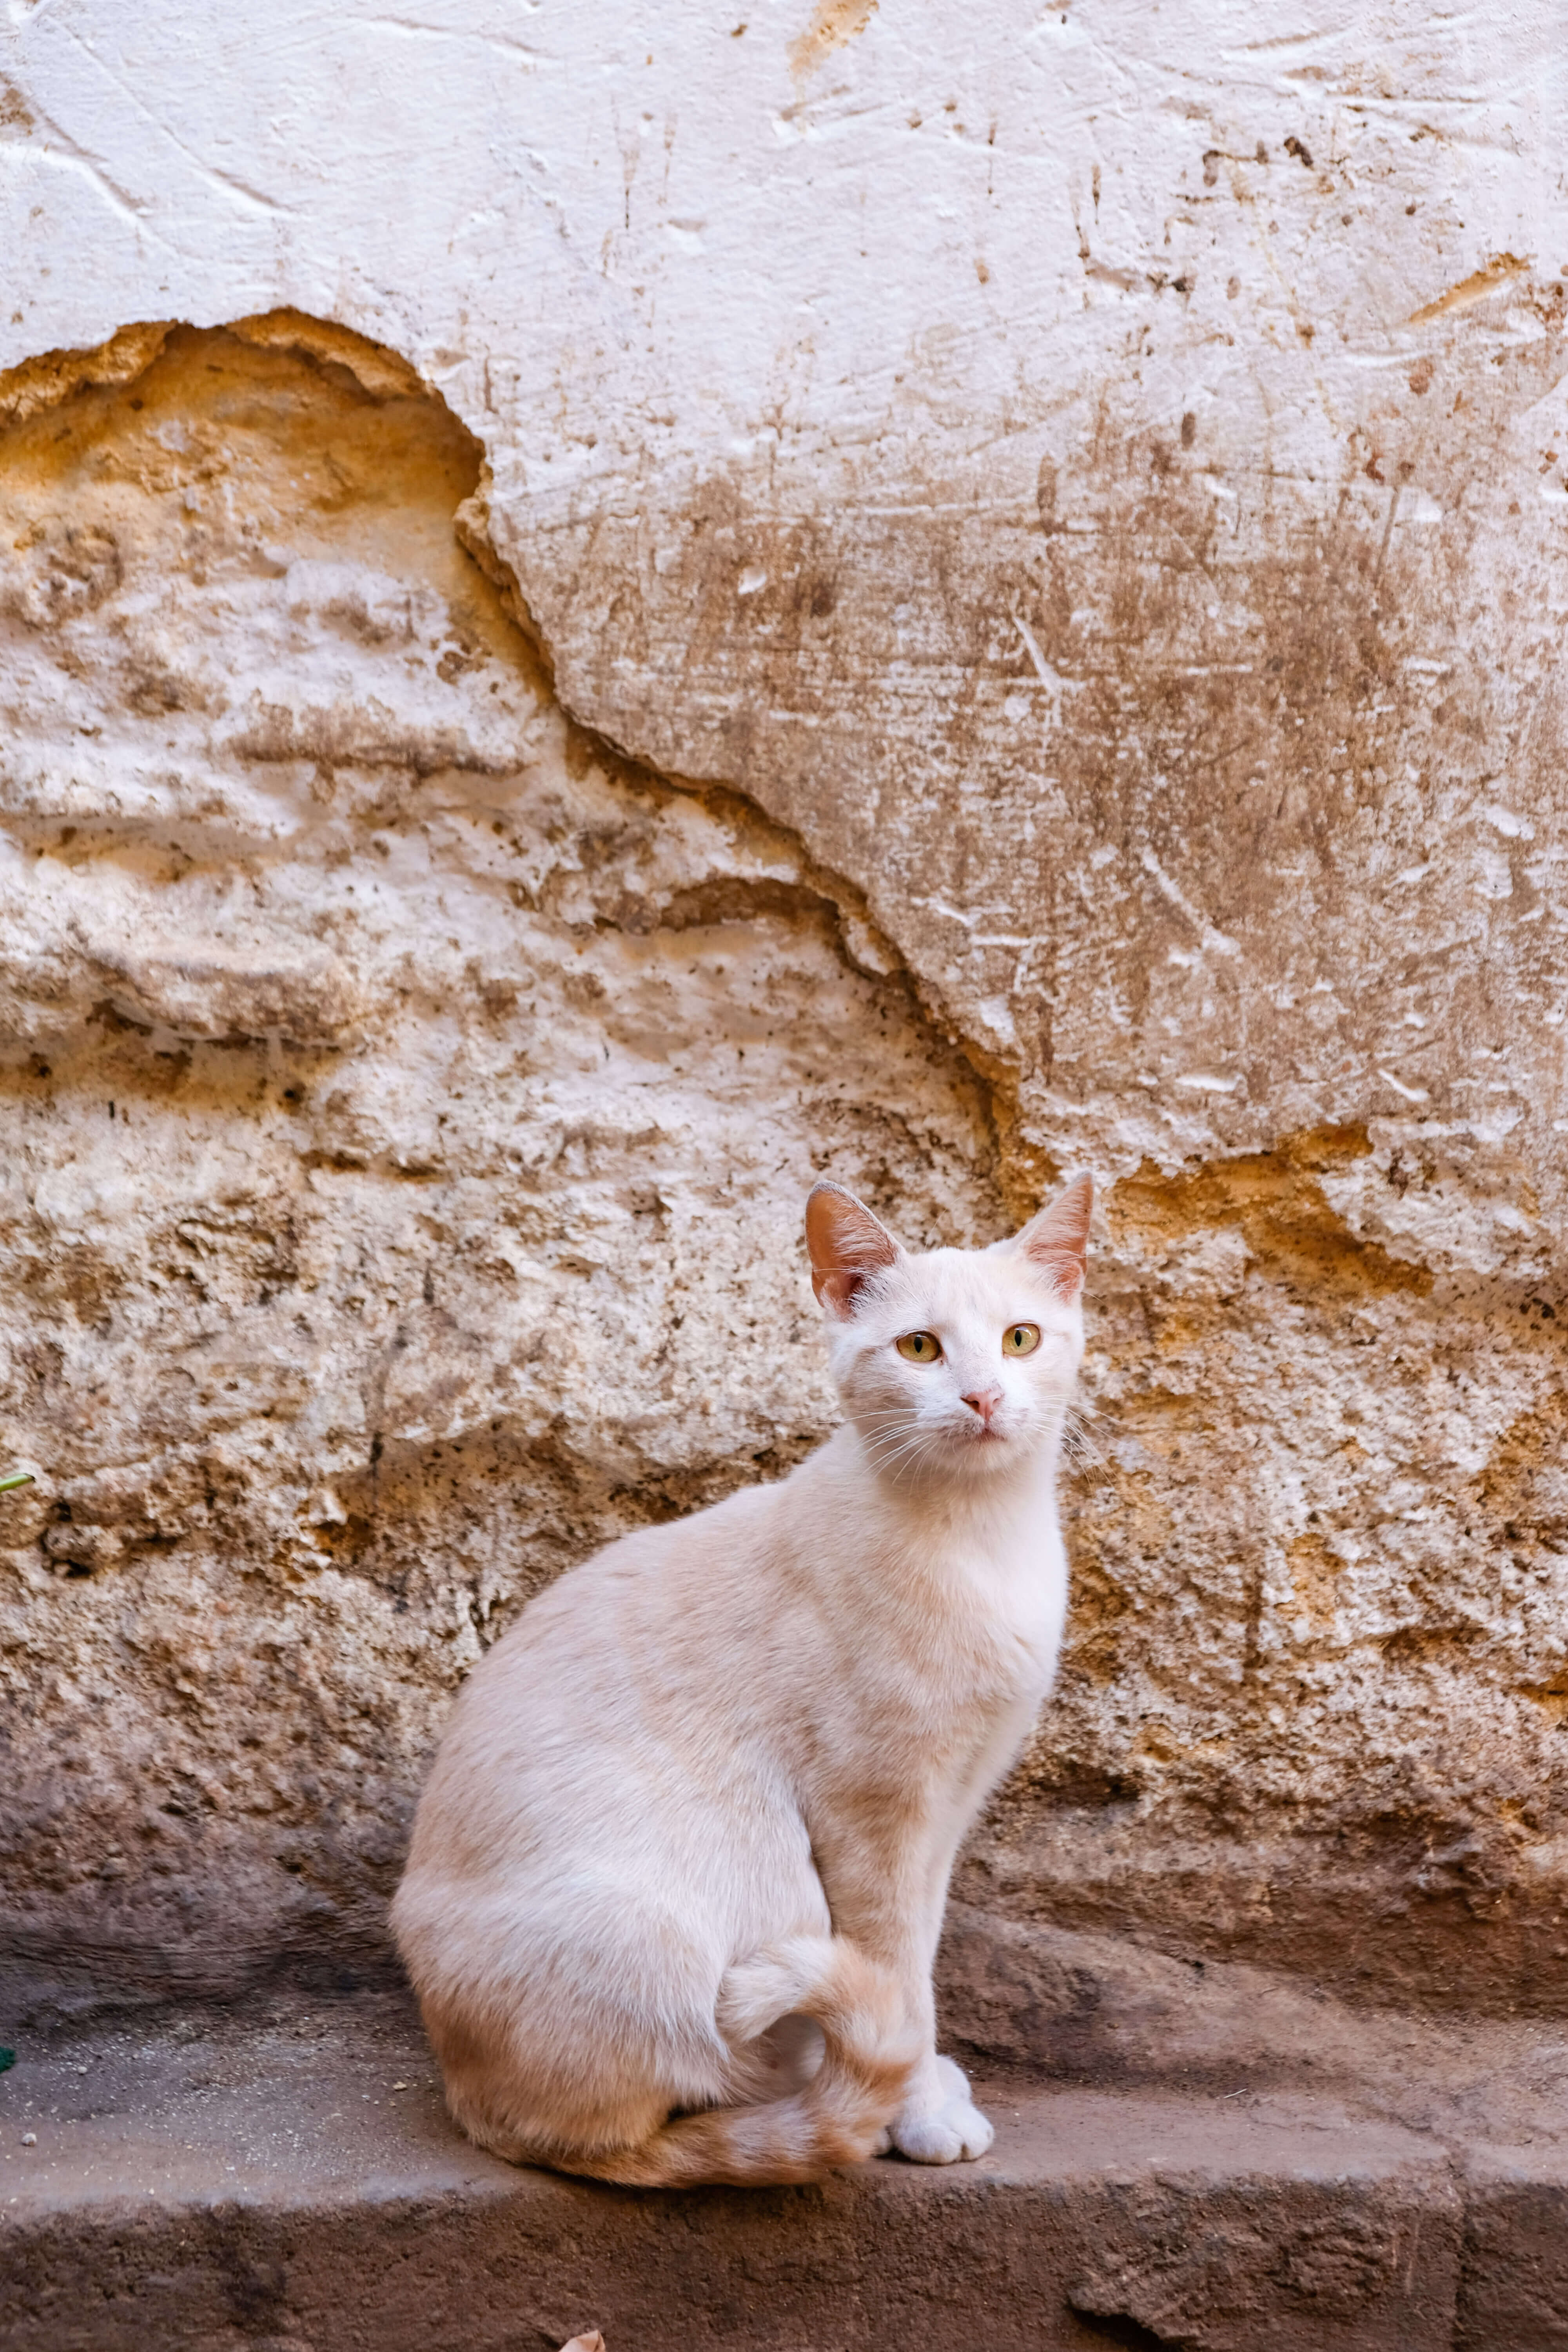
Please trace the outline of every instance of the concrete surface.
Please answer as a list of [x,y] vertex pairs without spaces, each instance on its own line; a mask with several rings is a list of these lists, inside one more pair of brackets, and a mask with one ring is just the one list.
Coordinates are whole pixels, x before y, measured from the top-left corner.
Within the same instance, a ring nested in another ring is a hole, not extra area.
[[[1192,1966],[1089,1937],[1016,1931],[1007,1966],[1016,2056],[1029,2049],[1048,2069],[982,2061],[976,2071],[998,2139],[982,2164],[939,2171],[884,2160],[809,2189],[657,2198],[510,2168],[471,2149],[446,2120],[434,2068],[403,1996],[186,2013],[90,2032],[29,2032],[0,2089],[0,2344],[12,2352],[551,2352],[578,2328],[602,2326],[612,2352],[672,2352],[689,2344],[834,2352],[862,2347],[1193,2347],[1204,2352],[1552,2352],[1568,2343],[1568,2035],[1532,2024],[1426,2025],[1307,1999],[1287,1980]],[[965,2011],[978,1968],[960,1952],[946,2004],[954,2047],[997,2030],[999,1997]]]

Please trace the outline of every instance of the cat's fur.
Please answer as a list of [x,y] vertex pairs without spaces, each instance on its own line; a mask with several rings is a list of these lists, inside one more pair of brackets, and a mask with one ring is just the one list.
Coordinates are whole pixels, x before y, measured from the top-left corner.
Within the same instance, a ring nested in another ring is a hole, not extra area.
[[[951,1867],[963,1831],[1023,1742],[1055,1673],[1068,1585],[1054,1492],[1059,1442],[1083,1344],[1079,1306],[1091,1188],[1080,1178],[1011,1241],[984,1251],[908,1254],[847,1192],[819,1185],[807,1204],[807,1239],[847,1424],[785,1479],[612,1544],[535,1600],[468,1680],[426,1790],[393,1917],[457,2119],[479,2143],[508,2158],[635,2184],[797,2181],[887,2147],[931,2163],[980,2155],[993,2136],[957,2066],[935,2053],[931,1969]],[[915,1330],[940,1335],[938,1360],[907,1362],[895,1343]],[[1004,1357],[1004,1333],[1019,1323],[1041,1329],[1032,1355]]]

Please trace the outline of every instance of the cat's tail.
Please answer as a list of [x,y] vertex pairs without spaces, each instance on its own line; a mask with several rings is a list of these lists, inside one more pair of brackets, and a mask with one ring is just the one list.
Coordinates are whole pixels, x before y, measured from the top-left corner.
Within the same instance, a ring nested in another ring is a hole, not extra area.
[[811,2180],[837,2166],[858,2162],[886,2145],[886,2131],[900,2108],[919,2049],[896,1979],[847,1938],[802,1936],[749,1958],[725,1973],[717,2006],[717,2022],[732,2049],[741,2054],[786,2016],[805,2015],[819,2026],[825,2047],[818,2070],[791,2095],[676,2116],[635,2147],[554,2159],[574,2172],[634,2186],[787,2184]]

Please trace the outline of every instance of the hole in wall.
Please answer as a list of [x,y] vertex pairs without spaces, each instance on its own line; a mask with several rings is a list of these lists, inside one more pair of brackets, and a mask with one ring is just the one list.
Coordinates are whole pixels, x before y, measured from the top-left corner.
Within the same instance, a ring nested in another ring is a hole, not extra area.
[[1075,2305],[1070,2306],[1085,2340],[1120,2348],[1120,2352],[1180,2352],[1186,2338],[1166,2336],[1146,2326],[1129,2315],[1086,2314]]

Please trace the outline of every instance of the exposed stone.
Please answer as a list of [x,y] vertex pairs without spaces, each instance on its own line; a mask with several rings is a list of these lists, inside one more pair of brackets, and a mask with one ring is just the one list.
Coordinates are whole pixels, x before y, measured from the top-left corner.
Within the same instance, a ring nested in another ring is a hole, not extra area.
[[[1225,541],[1194,444],[1103,435],[983,519],[933,481],[922,511],[790,521],[755,472],[710,478],[679,539],[540,499],[531,536],[485,476],[477,445],[395,356],[286,313],[216,334],[163,329],[23,373],[1,454],[19,524],[5,553],[3,985],[12,1114],[5,1441],[42,1483],[5,1501],[14,1948],[97,1970],[216,1984],[282,1960],[374,1965],[408,1799],[455,1680],[530,1590],[611,1530],[784,1466],[824,1429],[830,1406],[797,1267],[800,1192],[828,1166],[913,1235],[993,1234],[1069,1162],[1111,1179],[1091,1290],[1090,1414],[1070,1503],[1076,1601],[1064,1682],[1030,1754],[970,1849],[962,1891],[994,1909],[1283,1965],[1384,1998],[1560,2011],[1568,1993],[1568,1487],[1559,1460],[1564,1419],[1556,702],[1524,698],[1449,521],[1410,534],[1363,467],[1332,525],[1259,498]],[[1487,425],[1511,467],[1561,340],[1561,304],[1510,276],[1533,331],[1500,343]],[[1550,609],[1543,524],[1532,515],[1510,578]],[[1446,466],[1463,469],[1476,423],[1443,426]]]
[[287,316],[216,333],[137,330],[122,352],[33,372],[57,396],[14,423],[0,449],[12,526],[0,559],[1,1077],[9,1105],[0,1226],[0,1453],[39,1478],[0,1506],[7,1947],[54,1983],[228,1989],[260,1971],[384,1967],[384,1909],[421,1769],[460,1675],[538,1584],[615,1531],[785,1468],[829,1426],[830,1398],[797,1244],[803,1193],[829,1167],[919,1237],[992,1236],[1004,1225],[986,1086],[926,1022],[856,898],[733,795],[675,790],[572,731],[528,643],[453,528],[480,474],[472,440],[386,353]]

